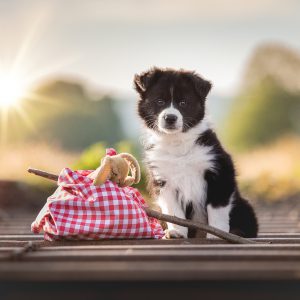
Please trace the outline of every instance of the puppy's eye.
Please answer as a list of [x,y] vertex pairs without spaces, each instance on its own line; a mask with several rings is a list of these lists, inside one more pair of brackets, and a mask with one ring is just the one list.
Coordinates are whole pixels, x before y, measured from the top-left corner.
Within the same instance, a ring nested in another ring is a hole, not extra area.
[[181,100],[179,103],[180,108],[181,107],[185,107],[187,103],[186,100]]
[[157,103],[159,106],[163,106],[165,103],[165,101],[161,99],[159,99],[158,98]]

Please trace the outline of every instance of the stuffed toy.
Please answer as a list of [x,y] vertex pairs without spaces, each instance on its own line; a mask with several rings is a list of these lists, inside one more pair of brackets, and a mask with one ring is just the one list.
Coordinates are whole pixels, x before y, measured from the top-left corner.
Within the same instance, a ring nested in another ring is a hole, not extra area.
[[[139,183],[141,175],[140,168],[138,161],[131,154],[127,153],[123,153],[117,154],[114,149],[111,148],[106,150],[106,157],[102,158],[100,167],[98,168],[89,175],[89,178],[93,179],[93,184],[96,186],[100,186],[109,180],[117,184],[121,187],[129,186]],[[131,176],[129,176],[129,169],[131,173]]]

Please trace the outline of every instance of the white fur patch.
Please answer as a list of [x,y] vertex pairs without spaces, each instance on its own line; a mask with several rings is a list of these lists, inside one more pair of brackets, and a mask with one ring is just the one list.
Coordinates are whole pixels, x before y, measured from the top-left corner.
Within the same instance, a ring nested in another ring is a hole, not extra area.
[[[234,193],[233,193],[227,206],[214,208],[210,205],[212,204],[207,205],[208,221],[209,225],[222,230],[226,232],[229,232],[230,226],[229,221],[230,223],[230,219],[229,215],[232,208],[232,203],[234,195]],[[210,234],[207,234],[207,238],[215,238],[215,236]]]
[[[207,120],[203,120],[202,122],[185,133],[167,134],[160,134],[149,130],[148,142],[154,144],[154,148],[146,152],[146,160],[153,168],[153,174],[156,179],[166,180],[166,185],[162,188],[158,198],[158,202],[161,207],[163,212],[172,215],[184,218],[185,216],[180,204],[176,198],[176,190],[184,206],[190,202],[193,202],[194,214],[194,219],[200,222],[207,223],[207,217],[205,205],[206,197],[206,182],[204,178],[205,171],[209,169],[213,171],[214,167],[213,161],[215,156],[212,152],[212,147],[201,146],[194,143],[202,132],[206,131],[209,127]],[[168,228],[177,230],[182,236],[187,237],[187,228],[168,223]]]

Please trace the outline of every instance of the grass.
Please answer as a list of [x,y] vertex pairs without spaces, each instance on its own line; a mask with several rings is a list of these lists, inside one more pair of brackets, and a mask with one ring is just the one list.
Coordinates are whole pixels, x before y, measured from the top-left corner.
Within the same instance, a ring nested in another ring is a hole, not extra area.
[[58,145],[42,143],[34,143],[30,144],[26,144],[2,147],[0,150],[0,180],[5,180],[24,181],[30,183],[39,183],[43,184],[45,180],[29,174],[27,171],[28,167],[32,167],[48,171],[54,173],[59,173],[61,169],[74,163],[78,158],[80,154],[75,152],[69,152],[64,150],[60,147]]
[[244,192],[255,198],[270,201],[275,201],[287,199],[300,193],[300,137],[296,136],[285,136],[266,146],[258,148],[250,152],[235,156],[237,166],[239,175],[238,179]]

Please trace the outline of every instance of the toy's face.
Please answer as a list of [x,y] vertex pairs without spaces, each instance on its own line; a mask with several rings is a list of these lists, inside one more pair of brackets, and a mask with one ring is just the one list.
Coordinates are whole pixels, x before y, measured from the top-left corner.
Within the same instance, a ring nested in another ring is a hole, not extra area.
[[115,158],[112,162],[111,169],[111,173],[110,180],[120,185],[120,184],[124,183],[124,181],[128,173],[128,165],[126,161],[122,158]]
[[118,184],[119,184],[121,179],[120,177],[121,177],[119,173],[119,171],[117,167],[113,167],[115,168],[112,168],[110,179],[112,181]]

